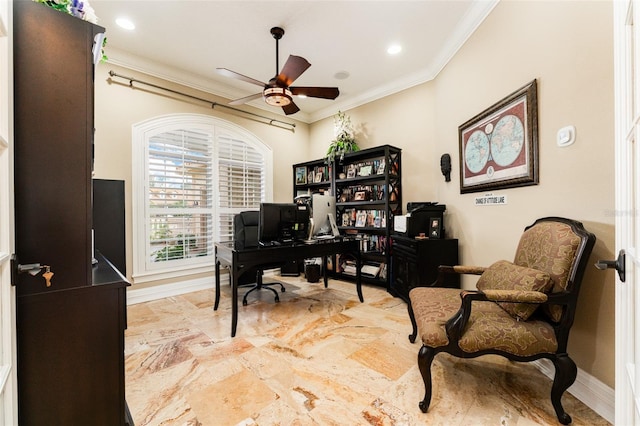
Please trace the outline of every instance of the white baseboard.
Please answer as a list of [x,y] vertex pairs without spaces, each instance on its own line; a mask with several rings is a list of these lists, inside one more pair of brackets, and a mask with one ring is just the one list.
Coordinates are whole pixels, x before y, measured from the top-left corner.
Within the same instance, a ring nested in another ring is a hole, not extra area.
[[[127,305],[134,305],[137,303],[149,302],[153,300],[163,299],[166,297],[177,296],[195,291],[215,289],[215,281],[210,278],[199,278],[192,280],[182,281],[174,283],[142,288],[127,287]],[[265,269],[263,273],[265,277],[272,277],[278,275],[280,268],[275,269]],[[229,285],[229,274],[220,274],[220,285]]]
[[[599,415],[612,424],[614,424],[615,418],[615,390],[579,368],[578,367],[577,377],[575,382],[567,391],[594,411]],[[542,359],[533,362],[540,371],[553,380],[555,372],[555,368],[552,362],[546,359]]]
[[[174,283],[136,289],[135,286],[127,288],[127,305],[131,305],[160,299],[202,290],[211,289],[215,289],[215,282],[213,278],[206,277],[197,279],[182,281]],[[268,277],[277,276],[280,268],[263,270],[263,275]],[[221,286],[229,283],[229,274],[221,274]]]
[[[174,283],[138,289],[134,287],[128,287],[127,292],[127,305],[131,305],[160,299],[202,290],[209,289],[213,290],[215,287],[214,279],[207,277]],[[221,278],[221,284],[228,283],[228,274]]]
[[[591,375],[578,368],[576,381],[568,390],[572,395],[589,407],[606,420],[613,424],[615,419],[615,391]],[[215,286],[214,280],[210,278],[200,278],[192,280],[139,289],[128,287],[127,292],[127,305],[135,304],[207,289],[213,290]],[[532,362],[540,371],[552,380],[556,372],[552,362],[544,359]],[[221,285],[228,284],[229,280],[226,273],[221,279]],[[276,275],[274,271],[265,271],[266,276]]]

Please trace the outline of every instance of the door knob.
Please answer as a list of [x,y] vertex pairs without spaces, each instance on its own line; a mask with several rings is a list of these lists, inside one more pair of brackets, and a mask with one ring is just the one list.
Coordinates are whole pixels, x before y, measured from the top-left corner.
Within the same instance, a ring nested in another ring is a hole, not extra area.
[[620,250],[619,254],[616,260],[610,261],[605,260],[601,260],[597,261],[595,265],[598,269],[602,270],[611,268],[617,271],[621,281],[625,282],[625,250]]

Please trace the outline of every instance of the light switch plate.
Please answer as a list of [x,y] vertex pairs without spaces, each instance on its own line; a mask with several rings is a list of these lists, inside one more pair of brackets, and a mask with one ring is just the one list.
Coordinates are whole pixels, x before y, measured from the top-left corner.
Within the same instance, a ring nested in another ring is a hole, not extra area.
[[557,145],[560,147],[567,147],[575,142],[575,135],[576,131],[574,126],[567,126],[558,130],[557,135]]

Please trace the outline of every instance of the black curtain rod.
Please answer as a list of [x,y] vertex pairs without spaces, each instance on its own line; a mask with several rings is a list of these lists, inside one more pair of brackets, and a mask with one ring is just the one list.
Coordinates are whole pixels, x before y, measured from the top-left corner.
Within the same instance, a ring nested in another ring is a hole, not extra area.
[[[212,109],[216,107],[221,107],[240,113],[259,118],[267,121],[266,123],[262,122],[261,123],[270,125],[287,130],[291,130],[293,132],[296,126],[295,123],[291,123],[282,121],[232,107],[202,98],[188,94],[172,89],[164,87],[134,78],[118,74],[111,70],[109,73],[110,77],[118,77],[129,81],[129,86],[134,89],[133,82],[143,84],[154,88],[193,99],[210,104]],[[287,129],[275,123],[279,123],[291,127],[291,129]]]

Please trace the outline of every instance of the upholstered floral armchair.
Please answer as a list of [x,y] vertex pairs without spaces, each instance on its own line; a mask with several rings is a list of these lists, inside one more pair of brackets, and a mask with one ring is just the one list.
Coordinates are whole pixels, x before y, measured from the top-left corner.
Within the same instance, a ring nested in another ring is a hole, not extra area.
[[[586,230],[580,222],[558,217],[538,219],[534,224],[526,228],[520,240],[513,262],[501,260],[488,267],[440,266],[438,282],[432,287],[418,287],[410,291],[409,313],[414,331],[408,338],[413,343],[418,335],[423,343],[418,355],[418,364],[425,386],[425,395],[419,406],[424,413],[428,411],[432,394],[431,364],[435,356],[442,351],[465,359],[488,354],[497,354],[516,361],[531,361],[543,358],[551,360],[555,367],[555,375],[551,391],[551,401],[559,421],[568,425],[572,420],[562,407],[561,396],[574,383],[577,373],[576,365],[567,353],[567,342],[574,318],[580,285],[589,256],[595,243],[595,236]],[[449,274],[480,274],[475,292],[439,287]]]

